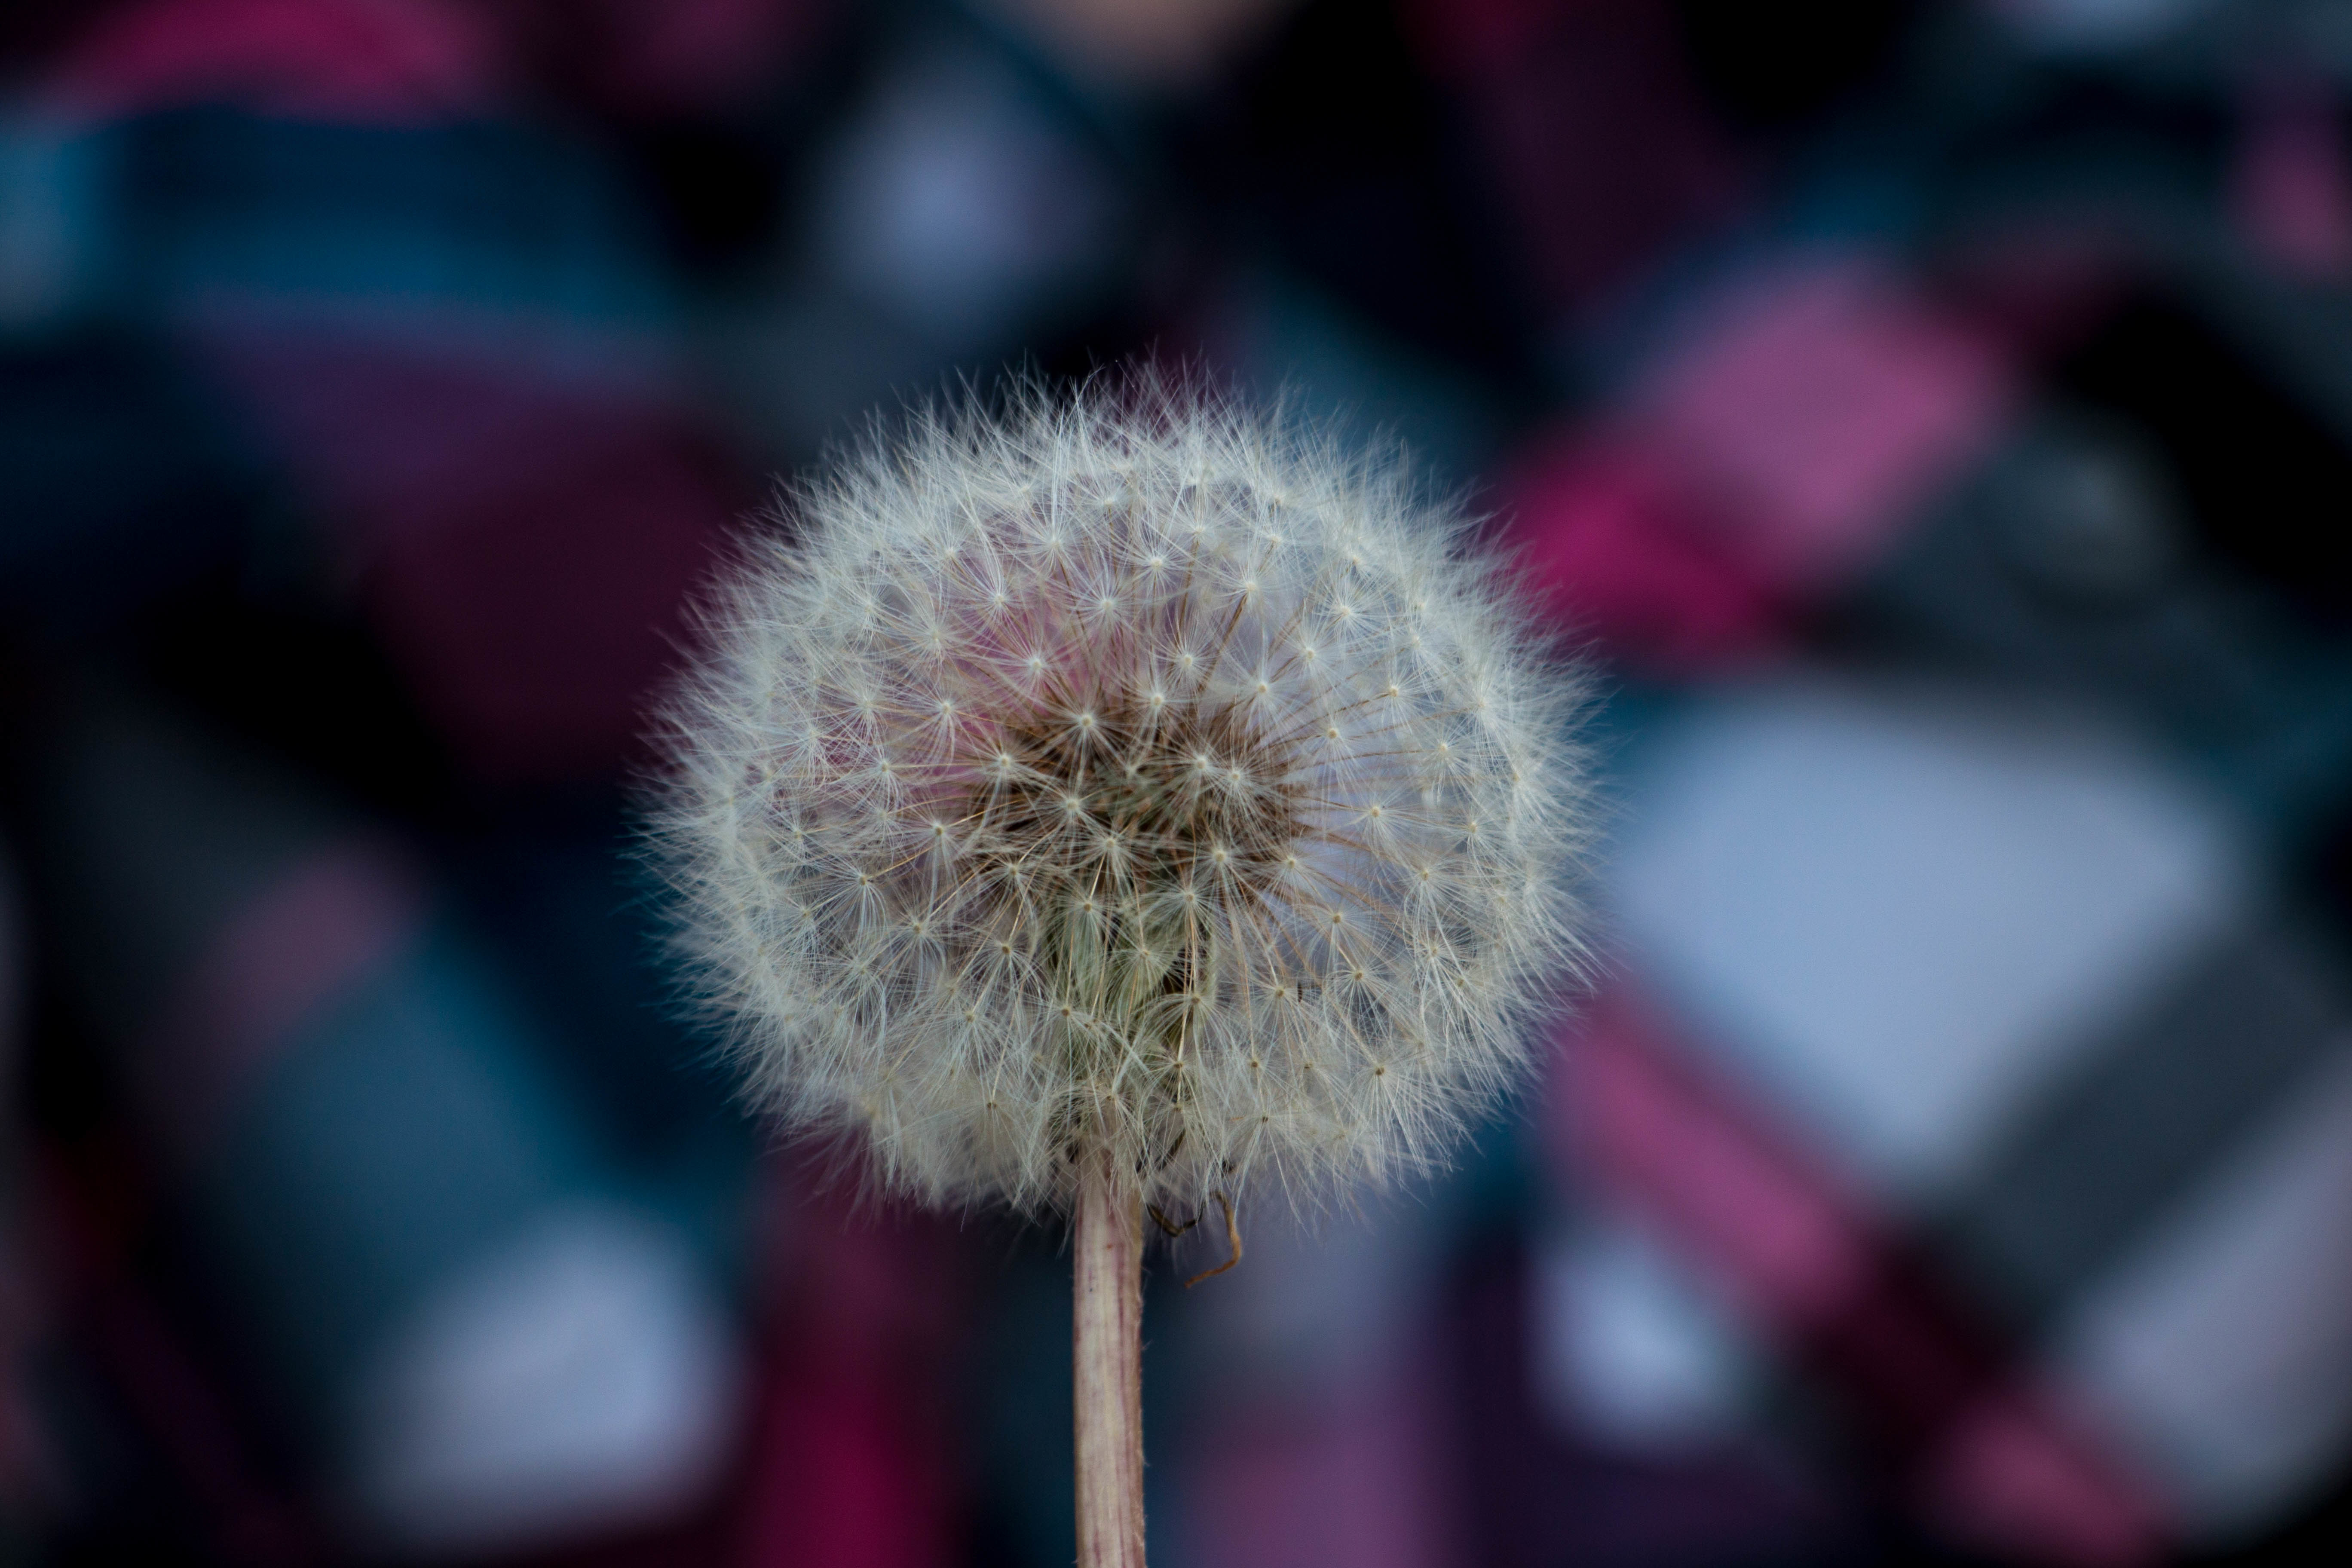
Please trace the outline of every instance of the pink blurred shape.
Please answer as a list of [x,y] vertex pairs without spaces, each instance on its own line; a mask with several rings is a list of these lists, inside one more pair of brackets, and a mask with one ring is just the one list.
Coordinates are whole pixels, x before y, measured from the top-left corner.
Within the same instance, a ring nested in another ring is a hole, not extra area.
[[1590,1178],[1650,1220],[1790,1352],[1831,1384],[1863,1422],[1905,1447],[1889,1455],[1927,1510],[1955,1533],[2025,1560],[2095,1568],[2124,1568],[2161,1560],[2167,1542],[2162,1513],[2147,1484],[2065,1419],[2026,1366],[2000,1364],[1998,1344],[1967,1308],[1910,1262],[1896,1239],[1826,1169],[1725,1082],[1701,1070],[1664,1016],[1622,981],[1609,989],[1564,1042],[1550,1113],[1559,1149]]
[[1412,36],[1444,76],[1454,77],[1507,68],[1515,55],[1535,45],[1561,6],[1554,0],[1411,0],[1400,9]]
[[819,1372],[784,1391],[760,1437],[758,1474],[751,1507],[749,1562],[760,1568],[942,1568],[952,1560],[929,1498],[915,1496],[905,1442],[891,1408],[863,1385],[858,1366],[837,1366]]
[[1604,1182],[1657,1217],[1731,1283],[1754,1314],[1789,1331],[1802,1331],[1850,1306],[1868,1285],[1872,1261],[1863,1217],[1838,1196],[1826,1178],[1683,1067],[1663,1021],[1622,986],[1606,993],[1586,1017],[1567,1054],[1557,1105],[1568,1147]]
[[769,1384],[747,1480],[751,1489],[740,1560],[756,1568],[947,1568],[959,1559],[955,1489],[949,1455],[950,1357],[961,1300],[948,1226],[926,1217],[854,1210],[851,1198],[836,1188],[798,1205],[788,1301],[771,1328]]
[[482,112],[492,101],[500,65],[495,37],[476,11],[437,0],[144,0],[107,12],[68,49],[45,89],[53,107],[73,116],[109,119],[202,103],[219,103],[289,118],[408,125]]
[[515,58],[541,79],[562,89],[583,89],[603,108],[630,115],[664,116],[741,107],[803,61],[841,8],[837,0],[499,0],[493,10]]
[[1804,593],[1829,588],[1861,569],[1924,500],[1989,446],[2015,398],[2014,371],[2005,348],[1935,310],[1865,258],[1812,258],[1756,276],[1709,305],[1689,336],[1650,374],[1631,407],[1633,426],[1667,458],[1728,552],[1769,583]]
[[1956,1535],[2009,1553],[2064,1564],[2136,1564],[2163,1556],[2160,1513],[2147,1495],[2119,1487],[2116,1471],[2071,1436],[2067,1422],[2044,1392],[2024,1382],[1989,1394],[1948,1427],[1942,1448],[1925,1466],[1920,1489],[1923,1505]]
[[1444,1563],[1442,1501],[1434,1493],[1439,1466],[1428,1450],[1432,1419],[1417,1389],[1393,1377],[1351,1383],[1342,1397],[1320,1406],[1268,1408],[1220,1426],[1214,1445],[1188,1471],[1186,1558],[1227,1568],[1319,1568],[1340,1563],[1354,1568],[1439,1568]]
[[1833,257],[1801,258],[1749,279],[1698,309],[1681,340],[1633,390],[1625,406],[1589,430],[1557,430],[1540,438],[1506,482],[1507,546],[1517,551],[1528,585],[1569,623],[1640,668],[1676,676],[1751,662],[1784,648],[1791,618],[1864,573],[1907,523],[1996,438],[2016,395],[2011,350],[2002,342],[1929,306],[1864,258]]
[[1522,462],[1504,489],[1512,520],[1503,537],[1527,589],[1546,610],[1621,658],[1658,674],[1691,674],[1751,661],[1783,644],[1782,609],[1768,586],[1724,552],[1689,516],[1664,459],[1635,442],[1581,441],[1567,435]]
[[566,777],[611,768],[626,756],[644,726],[643,703],[677,659],[688,593],[716,562],[720,535],[744,501],[723,461],[655,389],[486,352],[431,351],[352,334],[220,321],[205,333],[218,370],[247,396],[289,465],[335,523],[386,642],[425,708],[473,773],[498,782]]
[[1587,313],[1635,282],[1661,253],[1732,216],[1746,183],[1744,165],[1691,81],[1672,7],[1654,0],[1411,0],[1400,16],[1408,37],[1456,95],[1489,181],[1521,243],[1524,268],[1545,306],[1571,318]]
[[357,841],[330,846],[288,869],[228,921],[179,985],[147,1058],[154,1068],[158,1111],[185,1153],[202,1150],[242,1090],[302,1024],[390,963],[421,936],[428,904],[422,877],[403,855],[375,842]]
[[2278,89],[2255,96],[2248,106],[2231,174],[2230,202],[2239,231],[2255,252],[2293,275],[2317,280],[2339,279],[2352,266],[2352,179],[2340,107],[2329,90],[2316,86],[2305,89]]
[[740,98],[763,85],[781,61],[787,60],[810,40],[832,7],[823,0],[607,0],[602,8],[614,31],[604,73],[609,90],[625,104],[641,109],[693,109]]

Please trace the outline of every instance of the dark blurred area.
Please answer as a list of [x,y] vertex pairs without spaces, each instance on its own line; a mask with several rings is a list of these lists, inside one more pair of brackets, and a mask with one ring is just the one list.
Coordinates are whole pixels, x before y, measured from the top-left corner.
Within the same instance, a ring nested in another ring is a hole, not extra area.
[[1162,1568],[1762,1568],[1762,1564],[2272,1564],[2347,1561],[2352,1498],[2352,0],[14,0],[0,40],[0,1564],[441,1563],[494,1568],[1041,1568],[1072,1560],[1066,1266],[1055,1234],[868,1203],[744,1118],[708,1037],[681,1022],[630,819],[649,699],[693,646],[692,595],[788,478],[883,410],[1013,369],[1060,380],[1140,358],[1407,448],[1428,487],[1464,496],[1601,680],[1600,985],[1453,1180],[1310,1225],[1252,1211],[1244,1266],[1187,1293],[1194,1241],[1153,1272],[1147,1314],[1150,1531]]

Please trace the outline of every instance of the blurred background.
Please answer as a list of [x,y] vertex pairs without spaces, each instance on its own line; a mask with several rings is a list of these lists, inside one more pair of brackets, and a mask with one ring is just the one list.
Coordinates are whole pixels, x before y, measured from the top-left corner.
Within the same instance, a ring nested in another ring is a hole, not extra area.
[[646,700],[693,644],[685,606],[730,534],[868,414],[1016,366],[1055,379],[1141,357],[1405,447],[1428,487],[1465,497],[1602,684],[1594,726],[1610,823],[1591,881],[1607,931],[1597,994],[1452,1180],[1308,1228],[1249,1211],[1245,1263],[1188,1294],[1215,1247],[1190,1239],[1153,1275],[1147,1314],[1151,1550],[1160,1568],[1725,1568],[1772,1564],[2342,1562],[2352,1510],[2352,2],[2250,0],[11,0],[0,43],[0,1563],[1041,1568],[1071,1561],[1066,1271],[1058,1235],[866,1205],[747,1121],[673,1001],[630,822]]

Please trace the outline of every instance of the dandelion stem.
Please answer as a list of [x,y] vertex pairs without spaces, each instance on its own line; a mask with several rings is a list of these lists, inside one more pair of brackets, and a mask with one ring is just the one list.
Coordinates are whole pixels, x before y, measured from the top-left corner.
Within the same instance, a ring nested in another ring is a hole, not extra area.
[[1074,1247],[1074,1346],[1077,1562],[1080,1568],[1144,1568],[1140,1373],[1140,1263],[1143,1214],[1139,1186],[1104,1152],[1089,1159],[1078,1192]]

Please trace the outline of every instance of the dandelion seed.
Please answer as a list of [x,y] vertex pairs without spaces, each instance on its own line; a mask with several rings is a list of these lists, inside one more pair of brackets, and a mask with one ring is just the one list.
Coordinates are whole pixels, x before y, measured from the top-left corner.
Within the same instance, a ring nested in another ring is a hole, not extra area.
[[[758,1094],[792,1127],[837,1122],[896,1065],[902,1113],[874,1135],[880,1177],[933,1198],[1061,1208],[1075,1200],[1078,1149],[1108,1149],[1151,1202],[1183,1207],[1267,1180],[1301,1191],[1423,1168],[1514,1073],[1547,966],[1572,954],[1564,879],[1581,834],[1580,765],[1561,739],[1574,681],[1539,679],[1519,619],[1483,571],[1448,553],[1449,525],[1375,469],[1333,464],[1313,442],[1218,405],[1107,396],[1024,404],[1003,423],[959,413],[919,417],[896,447],[864,451],[803,493],[798,539],[767,545],[713,619],[712,655],[671,710],[677,770],[659,833],[688,908],[686,943],[712,997],[739,1011],[744,1061]],[[1219,1066],[1249,1043],[1290,1082],[1309,1058],[1369,1062],[1409,1016],[1432,1060],[1375,1119],[1349,1101],[1345,1073],[1318,1073],[1266,1134],[1239,1135],[1242,1082]],[[998,1100],[1039,1108],[1025,1135],[979,1134],[963,1053],[942,1032],[967,1016],[988,1044]],[[1066,1005],[1105,1020],[1148,1069],[1125,1076],[1038,1028]],[[820,1026],[830,1011],[870,994],[900,996],[869,1039]],[[1248,1039],[1248,995],[1284,986],[1294,1015],[1278,1041]],[[1154,1088],[1181,1047],[1192,1077],[1181,1100]],[[781,862],[740,852],[737,838],[809,845]],[[1514,812],[1534,776],[1561,798],[1552,809]],[[943,563],[936,497],[952,497],[957,542]],[[796,908],[818,911],[791,943],[764,942]],[[1473,900],[1454,889],[1525,885],[1533,896]],[[1170,1032],[1179,997],[1194,1002],[1187,1041]],[[1463,993],[1448,982],[1467,972],[1497,978]],[[1300,983],[1346,973],[1346,995]],[[1392,809],[1400,785],[1418,791],[1419,810]],[[844,608],[872,637],[841,637]],[[1305,637],[1318,616],[1345,637]],[[908,831],[940,853],[909,858]],[[1283,505],[1279,534],[1258,521]]]

